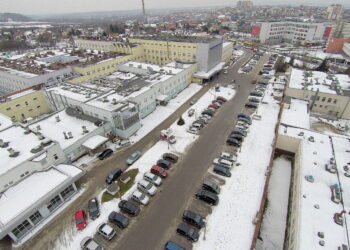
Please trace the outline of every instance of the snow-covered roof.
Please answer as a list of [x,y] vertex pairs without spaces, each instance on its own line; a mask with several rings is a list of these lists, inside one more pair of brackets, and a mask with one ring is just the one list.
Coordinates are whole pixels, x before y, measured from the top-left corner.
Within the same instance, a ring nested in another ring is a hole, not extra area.
[[82,145],[87,148],[92,150],[97,148],[97,147],[101,145],[107,141],[108,141],[108,138],[104,137],[100,135],[96,135],[86,140]]
[[10,98],[12,100],[26,95],[36,92],[36,90],[32,89],[27,89],[29,90],[22,91],[18,93],[11,95],[6,96],[6,98]]
[[[306,78],[309,85],[307,85],[307,89],[310,90],[316,91],[318,88],[321,93],[337,94],[336,91],[330,88],[332,81],[333,80],[327,78],[327,74],[323,72],[315,71],[309,71],[312,72],[312,76]],[[289,86],[291,88],[303,89],[304,77],[304,71],[302,70],[297,69],[293,68],[292,71]],[[344,89],[350,89],[350,79],[347,75],[341,74],[338,74],[334,75],[334,81],[338,81],[341,88]],[[316,84],[317,81],[320,84]]]
[[75,166],[67,165],[60,165],[46,171],[36,172],[27,177],[17,184],[6,190],[0,197],[0,223],[4,225],[8,223],[37,203],[43,197],[55,189],[60,187],[64,182],[69,180],[73,177],[77,177],[84,172]]
[[96,97],[100,94],[100,91],[96,90],[92,91],[92,90],[83,86],[72,84],[67,84],[66,82],[66,84],[59,86],[47,89],[48,92],[53,92],[53,93],[61,95],[77,101],[84,102],[85,102],[92,99]]
[[[5,148],[0,148],[0,175],[3,174],[21,163],[35,156],[35,153],[30,152],[32,148],[39,146],[41,142],[37,135],[33,133],[25,134],[25,129],[20,126],[12,126],[0,131],[0,139],[4,142],[9,142],[9,145]],[[19,152],[18,156],[14,157],[11,157],[7,149],[11,148],[15,151]]]
[[217,64],[217,65],[207,72],[201,71],[197,72],[192,76],[199,78],[208,79],[214,74],[220,71],[224,67],[225,63],[226,62],[221,62]]
[[295,126],[308,129],[310,128],[310,119],[308,111],[308,102],[306,101],[292,98],[290,103],[289,108],[284,108],[281,118],[281,123],[287,124],[288,125]]
[[20,71],[13,69],[4,67],[0,67],[0,71],[4,71],[12,75],[16,75],[27,79],[30,79],[39,75],[35,74],[22,71]]
[[[44,119],[34,123],[30,125],[30,129],[36,132],[39,124],[40,128],[39,132],[40,131],[44,136],[56,141],[60,144],[63,149],[67,148],[78,140],[86,136],[97,128],[92,122],[86,120],[82,120],[68,115],[65,110],[62,111]],[[69,139],[65,139],[64,132],[68,133],[68,131],[72,133],[73,138]],[[83,133],[82,125],[83,127],[84,125],[89,132],[87,133]],[[57,115],[60,121],[58,123],[56,119]]]
[[[133,61],[130,61],[120,66],[125,67],[129,67],[141,69],[146,70],[150,69],[156,72],[160,72],[162,71],[173,74],[176,74],[184,70],[182,69],[184,68],[177,67],[177,68],[175,67],[176,63],[173,64],[175,66],[170,66],[171,64],[168,64],[164,66],[157,65],[155,64],[145,63]],[[186,67],[186,64],[182,64],[185,65]]]
[[12,125],[12,122],[10,118],[0,113],[0,131],[5,129],[6,128],[7,128]]
[[228,47],[226,46],[231,46],[232,45],[233,47],[233,43],[231,42],[223,42],[223,48]]

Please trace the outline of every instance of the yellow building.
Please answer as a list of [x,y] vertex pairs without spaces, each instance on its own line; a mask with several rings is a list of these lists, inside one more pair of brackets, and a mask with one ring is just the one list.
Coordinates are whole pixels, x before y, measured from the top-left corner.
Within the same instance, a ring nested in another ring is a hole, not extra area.
[[1,97],[0,102],[0,113],[5,115],[11,118],[12,120],[20,122],[28,118],[34,118],[40,115],[51,112],[46,99],[43,90],[37,90],[34,88],[39,86],[35,86],[32,88],[26,89],[7,95]]

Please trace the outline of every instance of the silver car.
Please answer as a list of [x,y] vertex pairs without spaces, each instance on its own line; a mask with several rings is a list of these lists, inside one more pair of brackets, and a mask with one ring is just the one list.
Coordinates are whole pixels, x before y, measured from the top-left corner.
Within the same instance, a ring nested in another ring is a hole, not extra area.
[[156,194],[157,189],[151,182],[144,180],[140,180],[137,184],[137,186],[139,190],[148,194],[152,196]]
[[144,174],[143,179],[152,183],[157,186],[161,185],[162,181],[161,178],[149,172],[148,172]]
[[98,244],[95,240],[90,237],[85,237],[81,242],[80,244],[82,249],[85,250],[104,250],[104,248]]
[[102,236],[108,240],[111,240],[116,234],[116,232],[112,227],[105,223],[101,223],[97,228],[97,232],[102,235]]
[[131,165],[141,157],[142,153],[138,151],[137,151],[133,153],[128,157],[128,158],[126,162],[128,164],[126,165]]
[[142,205],[147,205],[149,203],[149,199],[146,195],[141,192],[136,190],[136,192],[135,190],[131,196],[131,199]]

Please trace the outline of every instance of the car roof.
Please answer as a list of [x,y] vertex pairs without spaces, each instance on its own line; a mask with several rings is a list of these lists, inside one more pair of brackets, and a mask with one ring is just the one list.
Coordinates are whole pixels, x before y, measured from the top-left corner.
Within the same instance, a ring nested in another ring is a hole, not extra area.
[[150,182],[146,180],[141,179],[138,183],[145,186],[149,184]]
[[75,212],[75,217],[82,216],[84,216],[82,215],[86,212],[83,210],[79,210]]
[[139,197],[143,194],[139,191],[137,190],[133,192],[133,195]]
[[147,177],[154,178],[152,177],[157,176],[152,173],[148,172],[147,172],[143,175],[145,176],[149,176]]

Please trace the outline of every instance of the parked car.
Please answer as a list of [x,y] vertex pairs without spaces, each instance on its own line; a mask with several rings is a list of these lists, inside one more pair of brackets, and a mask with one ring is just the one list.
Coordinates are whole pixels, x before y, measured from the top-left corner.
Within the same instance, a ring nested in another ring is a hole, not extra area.
[[190,117],[194,115],[195,114],[195,110],[194,109],[190,109],[188,112],[188,116]]
[[126,165],[131,165],[135,162],[141,157],[142,153],[138,151],[137,151],[133,153],[132,153],[128,158],[126,162],[128,164]]
[[255,97],[252,97],[247,100],[251,103],[260,103],[261,100],[260,99]]
[[95,219],[99,217],[100,215],[99,203],[97,199],[95,198],[93,198],[88,201],[88,213],[90,218],[94,220]]
[[240,126],[244,128],[246,131],[249,127],[249,124],[248,124],[244,122],[239,120],[238,122],[237,120],[236,126]]
[[157,188],[150,182],[145,180],[140,180],[137,184],[137,188],[141,191],[146,193],[152,196],[157,192]]
[[215,104],[210,104],[208,107],[208,108],[212,108],[217,109],[219,108],[219,106]]
[[213,160],[213,164],[216,165],[225,167],[231,169],[233,167],[233,163],[231,161],[220,158],[216,158]]
[[236,162],[237,161],[237,157],[235,155],[225,152],[223,152],[220,154],[220,158],[223,159],[233,162]]
[[198,134],[199,130],[198,128],[191,126],[186,130],[186,131],[193,134]]
[[120,168],[117,168],[111,172],[110,173],[106,178],[106,180],[105,180],[107,184],[111,184],[113,182],[118,179],[123,172]]
[[172,163],[176,163],[177,162],[179,157],[176,155],[172,153],[164,153],[162,157],[163,159],[168,161]]
[[254,109],[258,108],[258,104],[250,102],[246,103],[245,106],[246,108],[250,108]]
[[223,166],[217,165],[216,164],[213,168],[213,172],[214,172],[220,175],[228,177],[231,177],[231,173],[229,169]]
[[247,124],[251,125],[252,123],[252,122],[251,118],[248,119],[241,117],[237,119],[239,120],[237,121],[241,121]]
[[151,172],[152,173],[162,178],[166,178],[168,176],[168,172],[164,169],[156,165],[154,165],[153,167],[152,165]]
[[137,216],[140,212],[140,208],[134,204],[126,200],[121,200],[118,204],[118,206],[122,212],[124,212],[132,216]]
[[198,130],[202,129],[204,126],[202,123],[199,123],[195,121],[195,122],[192,123],[191,127],[193,127],[197,129]]
[[227,101],[227,99],[221,96],[219,96],[215,99],[218,100],[225,102]]
[[163,159],[159,159],[156,164],[157,165],[165,169],[169,169],[171,167],[171,163],[168,161]]
[[241,118],[250,119],[250,115],[242,113],[241,113],[237,115],[237,118]]
[[207,190],[201,189],[199,189],[196,194],[196,198],[199,199],[200,199],[211,205],[217,205],[218,201],[219,201],[219,197],[214,193]]
[[203,181],[202,188],[206,190],[210,191],[216,194],[219,194],[220,192],[220,188],[217,183],[216,183],[213,181],[209,179],[207,179]]
[[225,103],[223,101],[219,99],[220,100],[216,99],[211,102],[214,104],[221,104],[217,106],[221,106]]
[[149,197],[148,197],[144,194],[139,191],[138,192],[137,190],[133,192],[131,196],[131,199],[142,205],[147,205],[149,202]]
[[109,149],[104,150],[103,152],[98,155],[98,158],[101,160],[103,160],[107,158],[111,155],[112,155],[113,151],[114,150],[107,148]]
[[75,222],[77,230],[83,230],[87,225],[86,214],[84,210],[79,210],[75,212]]
[[242,135],[238,134],[232,134],[231,133],[230,138],[235,139],[241,143],[242,141],[243,143],[244,137]]
[[181,223],[177,228],[176,232],[181,235],[182,235],[188,239],[194,242],[198,241],[199,235],[198,230],[195,229],[191,227],[184,223]]
[[165,250],[184,250],[186,249],[176,243],[172,241],[169,241],[165,244],[164,249]]
[[190,105],[194,105],[198,100],[197,98],[192,98],[190,102]]
[[116,235],[116,231],[110,226],[106,223],[101,223],[97,228],[97,232],[105,238],[105,239],[110,240]]
[[83,250],[104,250],[104,248],[98,244],[95,240],[90,237],[86,237],[81,241],[80,245]]
[[255,120],[261,120],[262,116],[261,118],[261,115],[253,115],[252,119]]
[[157,186],[161,185],[162,181],[160,177],[155,175],[155,174],[147,172],[146,172],[143,177],[143,179],[152,183]]
[[258,91],[252,91],[250,94],[250,96],[254,96],[261,97],[263,96],[263,93]]
[[243,136],[247,136],[247,131],[237,128],[236,128],[231,132],[231,136],[233,134],[239,134]]
[[210,115],[208,116],[212,117],[214,116],[214,112],[211,110],[205,109],[207,110],[202,111],[201,114],[204,115]]
[[208,123],[210,119],[206,116],[202,115],[203,116],[199,116],[198,119],[198,120],[202,120],[207,124]]
[[200,229],[204,227],[205,225],[205,224],[204,220],[202,216],[196,213],[189,210],[185,210],[182,217],[183,221],[188,223]]
[[241,143],[237,140],[233,138],[228,138],[226,142],[227,144],[232,146],[239,147],[241,146]]
[[112,211],[109,215],[108,220],[116,225],[120,228],[122,229],[126,228],[129,224],[129,219],[125,216],[124,215],[114,211]]
[[212,116],[206,114],[202,114],[202,117],[204,117],[209,120],[211,120]]

